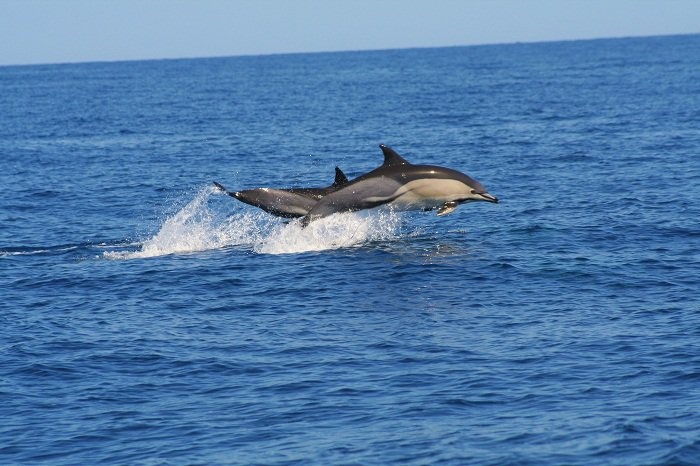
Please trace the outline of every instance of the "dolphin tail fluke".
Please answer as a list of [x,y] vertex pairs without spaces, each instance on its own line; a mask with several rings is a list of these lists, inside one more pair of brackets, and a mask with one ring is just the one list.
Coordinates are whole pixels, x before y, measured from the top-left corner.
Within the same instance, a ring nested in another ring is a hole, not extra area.
[[215,181],[212,182],[217,190],[226,194],[233,197],[238,198],[238,192],[233,192],[229,191],[221,184]]

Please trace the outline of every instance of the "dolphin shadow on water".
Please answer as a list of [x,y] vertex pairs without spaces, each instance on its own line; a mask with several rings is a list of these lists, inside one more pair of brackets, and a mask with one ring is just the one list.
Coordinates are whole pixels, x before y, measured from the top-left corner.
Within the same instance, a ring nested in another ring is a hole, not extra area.
[[310,222],[340,212],[352,212],[386,205],[399,211],[420,210],[436,210],[439,217],[454,211],[460,204],[477,201],[499,203],[499,199],[489,193],[482,184],[465,174],[453,169],[431,165],[416,165],[409,162],[390,147],[380,144],[384,157],[384,162],[381,166],[350,181],[337,166],[334,184],[324,188],[259,188],[234,192],[227,191],[221,184],[213,182],[218,189],[241,201],[260,208],[274,215],[287,218],[301,218],[301,226],[307,226]]

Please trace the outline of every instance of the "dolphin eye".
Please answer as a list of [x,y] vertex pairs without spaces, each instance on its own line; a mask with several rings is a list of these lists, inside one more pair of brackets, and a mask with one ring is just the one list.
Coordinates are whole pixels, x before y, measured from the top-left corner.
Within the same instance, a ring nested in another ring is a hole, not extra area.
[[474,189],[472,189],[471,192],[471,194],[477,194],[476,190]]

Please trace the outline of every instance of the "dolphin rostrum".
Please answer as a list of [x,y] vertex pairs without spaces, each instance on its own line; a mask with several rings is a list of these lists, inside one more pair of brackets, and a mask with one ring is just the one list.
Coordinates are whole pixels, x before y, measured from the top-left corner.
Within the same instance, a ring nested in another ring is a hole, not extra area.
[[322,188],[289,188],[285,189],[267,188],[260,188],[231,192],[226,190],[221,184],[214,182],[216,188],[243,202],[258,207],[267,212],[279,217],[290,218],[304,217],[314,207],[318,200],[348,183],[348,179],[339,167],[335,167],[335,178],[332,185]]
[[438,216],[449,214],[461,204],[474,201],[483,201],[498,203],[498,199],[487,191],[481,183],[460,172],[452,169],[430,165],[413,165],[388,146],[381,143],[380,147],[384,155],[384,163],[379,167],[351,181],[340,188],[328,193],[316,202],[302,219],[303,226],[314,220],[325,217],[334,213],[355,211],[387,205],[397,210],[438,210]]

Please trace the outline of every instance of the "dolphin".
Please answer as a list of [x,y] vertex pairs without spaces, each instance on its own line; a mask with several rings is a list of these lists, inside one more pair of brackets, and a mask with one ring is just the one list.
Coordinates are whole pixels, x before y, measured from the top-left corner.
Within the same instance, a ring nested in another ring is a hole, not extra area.
[[390,147],[380,144],[384,157],[384,163],[379,167],[350,181],[338,189],[328,193],[316,202],[302,219],[302,226],[306,226],[312,221],[335,213],[356,211],[386,205],[397,210],[437,210],[437,215],[441,216],[451,213],[461,204],[474,201],[499,202],[498,198],[488,193],[486,189],[481,183],[461,172],[448,168],[430,165],[415,165],[410,163]]
[[272,188],[260,188],[231,192],[226,190],[223,185],[213,182],[217,189],[226,193],[242,202],[258,207],[267,212],[279,217],[290,218],[304,217],[309,212],[321,198],[347,184],[349,180],[340,168],[336,166],[334,183],[329,186],[322,188],[298,188],[300,187],[282,189]]

